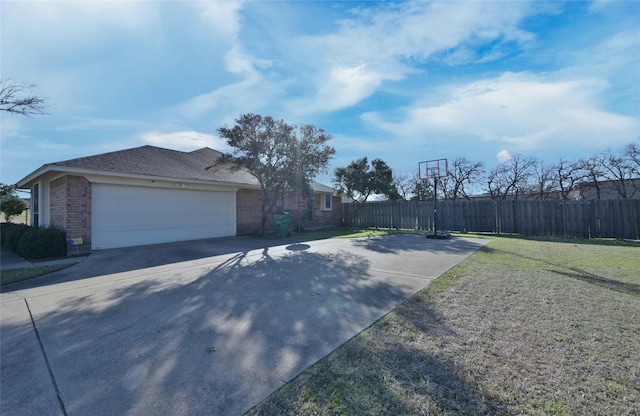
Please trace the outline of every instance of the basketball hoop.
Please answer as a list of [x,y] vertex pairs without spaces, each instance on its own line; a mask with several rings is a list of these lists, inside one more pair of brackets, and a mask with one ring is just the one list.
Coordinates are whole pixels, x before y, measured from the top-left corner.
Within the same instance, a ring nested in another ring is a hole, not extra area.
[[434,183],[434,202],[433,225],[433,234],[427,234],[427,238],[449,238],[451,234],[445,233],[437,233],[437,187],[438,179],[444,178],[449,175],[448,168],[448,163],[447,159],[437,159],[421,162],[419,162],[419,178],[426,182],[430,179],[433,179]]
[[449,176],[448,167],[448,163],[447,159],[437,159],[421,162],[419,164],[419,178],[424,180],[441,178]]

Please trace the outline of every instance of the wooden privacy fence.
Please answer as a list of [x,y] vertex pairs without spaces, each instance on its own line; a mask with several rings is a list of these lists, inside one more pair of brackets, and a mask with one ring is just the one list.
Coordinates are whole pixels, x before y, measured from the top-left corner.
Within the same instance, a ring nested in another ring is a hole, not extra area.
[[[481,200],[437,201],[437,226],[441,230],[472,232],[514,233],[528,235],[549,235],[588,238],[615,238],[640,239],[640,199],[617,199],[615,200],[584,200],[574,201],[552,200]],[[359,206],[355,204],[343,204],[343,222],[345,226],[433,230],[434,201],[404,201],[394,202],[386,201],[367,203]]]

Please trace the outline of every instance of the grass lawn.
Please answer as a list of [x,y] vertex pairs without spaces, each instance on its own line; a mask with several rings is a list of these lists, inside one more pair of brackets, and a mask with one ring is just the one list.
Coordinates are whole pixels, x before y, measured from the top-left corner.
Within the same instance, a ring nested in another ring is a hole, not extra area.
[[491,242],[382,319],[288,383],[248,413],[252,415],[435,415],[482,414],[495,415],[638,415],[640,411],[640,245],[632,242],[557,241],[492,236]]
[[38,266],[9,270],[5,270],[0,273],[0,285],[5,285],[42,276],[71,266],[73,264],[61,264],[59,265],[52,265]]
[[410,233],[425,234],[425,231],[400,230],[394,229],[376,229],[372,228],[366,229],[340,228],[329,228],[325,229],[308,231],[303,231],[300,233],[291,233],[289,237],[296,239],[307,240],[305,241],[332,238],[347,238],[370,237],[394,234],[403,234]]

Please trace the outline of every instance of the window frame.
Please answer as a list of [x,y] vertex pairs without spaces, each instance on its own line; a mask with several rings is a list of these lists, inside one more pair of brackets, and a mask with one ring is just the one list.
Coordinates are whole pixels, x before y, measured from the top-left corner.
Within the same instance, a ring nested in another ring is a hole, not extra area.
[[39,227],[40,223],[39,219],[40,215],[40,182],[33,185],[31,197],[31,214],[32,212],[31,225],[34,227]]
[[[330,194],[322,194],[321,203],[321,210],[325,212],[329,212],[333,210],[332,195]],[[327,205],[327,201],[328,203],[328,208]]]

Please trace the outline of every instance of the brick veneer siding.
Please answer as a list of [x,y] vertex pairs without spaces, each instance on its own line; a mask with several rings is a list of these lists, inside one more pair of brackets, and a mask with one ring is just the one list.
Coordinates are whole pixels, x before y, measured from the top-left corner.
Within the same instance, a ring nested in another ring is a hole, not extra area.
[[90,247],[91,241],[91,183],[83,177],[68,175],[55,180],[50,185],[50,224],[63,229],[66,231],[68,238],[73,238],[82,237],[85,245]]
[[236,219],[237,223],[236,232],[238,235],[255,233],[259,231],[261,219],[261,191],[257,190],[251,190],[241,189],[236,194]]
[[[335,226],[340,224],[342,215],[341,200],[339,197],[332,197],[332,211],[323,211],[321,208],[322,198],[321,194],[315,194],[313,198],[313,215],[311,221],[309,218],[308,199],[303,197],[299,198],[295,195],[291,195],[284,198],[282,210],[290,213],[292,215],[290,229],[295,230],[300,222],[301,227]],[[259,232],[261,219],[261,208],[262,192],[258,190],[238,190],[236,198],[237,208],[237,229],[236,231],[238,235],[255,233]],[[268,218],[265,227],[265,232],[273,231],[274,226],[271,218]]]
[[342,220],[342,214],[341,199],[340,197],[332,196],[332,211],[322,211],[322,195],[314,195],[313,221],[308,226],[337,226],[341,224]]

